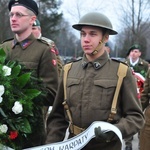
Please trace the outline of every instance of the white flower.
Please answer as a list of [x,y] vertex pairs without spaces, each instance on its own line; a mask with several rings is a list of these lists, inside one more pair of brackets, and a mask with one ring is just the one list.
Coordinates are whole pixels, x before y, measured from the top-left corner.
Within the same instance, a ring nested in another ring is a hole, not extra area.
[[4,86],[2,85],[0,85],[0,104],[2,102],[3,98],[1,97],[4,93]]
[[5,124],[1,125],[0,126],[0,132],[2,133],[6,133],[8,129],[7,125]]
[[4,76],[8,76],[11,75],[11,68],[6,66],[3,66],[2,70],[4,71]]
[[18,114],[22,112],[23,108],[21,103],[17,101],[13,104],[15,105],[12,107],[12,111],[16,114]]

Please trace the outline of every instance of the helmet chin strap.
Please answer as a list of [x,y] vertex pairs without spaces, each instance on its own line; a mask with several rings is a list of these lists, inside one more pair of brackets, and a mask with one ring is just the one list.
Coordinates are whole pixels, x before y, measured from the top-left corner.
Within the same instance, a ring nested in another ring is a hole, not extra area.
[[102,39],[99,43],[95,50],[90,54],[92,55],[96,55],[100,49],[102,47],[103,43],[104,40]]

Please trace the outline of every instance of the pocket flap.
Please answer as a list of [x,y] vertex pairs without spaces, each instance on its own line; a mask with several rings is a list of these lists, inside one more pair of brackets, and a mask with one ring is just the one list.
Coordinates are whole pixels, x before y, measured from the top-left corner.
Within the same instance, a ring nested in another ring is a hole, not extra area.
[[117,80],[94,80],[94,85],[104,87],[105,88],[116,87],[117,83]]
[[79,79],[68,79],[67,82],[67,87],[69,87],[73,85],[77,85],[81,82],[80,81]]

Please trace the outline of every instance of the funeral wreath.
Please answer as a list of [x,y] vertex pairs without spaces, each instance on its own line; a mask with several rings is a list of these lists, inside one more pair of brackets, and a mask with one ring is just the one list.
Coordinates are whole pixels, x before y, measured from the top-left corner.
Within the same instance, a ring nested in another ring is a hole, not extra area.
[[36,82],[40,82],[40,80],[34,77],[32,71],[28,72],[23,71],[24,66],[19,64],[17,61],[7,61],[6,55],[3,49],[0,49],[0,149],[3,149],[3,146],[11,147],[12,148],[16,150],[17,150],[21,149],[21,145],[23,140],[29,136],[32,132],[33,128],[35,128],[35,122],[38,116],[37,115],[37,111],[42,108],[41,107],[41,98],[40,98],[43,94],[40,89],[41,88],[34,83]]

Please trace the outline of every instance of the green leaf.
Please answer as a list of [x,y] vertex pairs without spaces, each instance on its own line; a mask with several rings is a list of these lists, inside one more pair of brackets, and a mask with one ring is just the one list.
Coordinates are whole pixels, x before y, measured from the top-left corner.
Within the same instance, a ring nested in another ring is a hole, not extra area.
[[[16,126],[16,128],[22,132],[27,133],[31,133],[32,132],[31,127],[28,120],[25,118],[23,119],[19,119],[15,122],[17,122],[15,126]],[[17,123],[18,123],[18,124],[17,125]]]
[[1,48],[0,49],[0,54],[1,58],[0,59],[0,63],[4,63],[6,58],[6,54],[4,50]]
[[8,118],[7,117],[5,113],[2,109],[1,107],[0,109],[0,113],[4,118]]
[[8,125],[9,125],[12,130],[16,130],[16,129],[13,123],[14,119],[7,119],[6,121]]
[[18,86],[21,88],[23,88],[28,82],[31,76],[31,73],[26,73],[18,77],[17,82]]
[[21,65],[18,65],[12,68],[12,70],[11,75],[14,76],[18,76],[21,70]]
[[26,95],[27,96],[32,99],[40,95],[41,93],[42,92],[36,89],[26,89],[25,93]]

